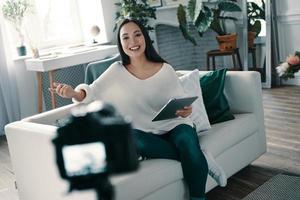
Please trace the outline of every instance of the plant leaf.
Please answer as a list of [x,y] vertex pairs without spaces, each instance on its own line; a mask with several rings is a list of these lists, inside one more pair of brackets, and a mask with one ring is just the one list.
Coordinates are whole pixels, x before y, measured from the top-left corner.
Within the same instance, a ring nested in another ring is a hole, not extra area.
[[217,18],[225,20],[227,19],[235,21],[239,20],[238,19],[234,17],[226,16],[220,16]]
[[264,11],[254,2],[251,2],[251,5],[254,11],[255,10],[257,13],[259,10],[259,13]]
[[218,8],[222,11],[233,12],[238,12],[242,11],[240,7],[236,4],[231,2],[221,2],[218,4]]
[[210,28],[214,31],[219,35],[224,35],[226,34],[223,30],[220,24],[220,19],[219,21],[220,13],[221,11],[217,9],[214,9],[213,12],[213,20],[210,26]]
[[187,26],[186,12],[182,4],[181,3],[177,9],[177,16],[179,24],[179,28],[181,31],[184,38],[190,41],[195,45],[197,45],[196,41],[195,40],[188,31]]
[[179,24],[185,27],[186,27],[187,23],[186,14],[185,10],[182,4],[181,3],[177,9],[177,17]]
[[[115,4],[118,8],[119,15],[118,12],[116,16],[116,20],[115,24],[118,25],[119,22],[125,18],[133,18],[137,20],[146,27],[147,30],[154,30],[154,28],[149,25],[148,24],[148,20],[151,18],[156,19],[156,12],[155,14],[156,9],[151,7],[150,6],[147,0],[135,1],[137,0],[124,0],[120,3],[115,3]],[[115,27],[114,30],[116,30]]]
[[192,21],[194,20],[195,14],[196,0],[189,0],[187,7],[187,9],[189,17],[191,20]]
[[203,37],[203,33],[198,32],[198,35],[201,37]]
[[249,31],[252,31],[256,33],[256,35],[257,37],[261,30],[261,23],[258,19],[256,22],[255,20],[255,23],[249,27],[248,28]]
[[209,8],[205,6],[204,6],[200,13],[199,14],[195,23],[195,28],[196,28],[198,32],[203,33],[208,30],[214,18],[213,19],[213,14]]
[[196,41],[191,35],[188,31],[186,27],[180,25],[179,27],[185,39],[189,40],[191,42],[196,46],[197,45]]
[[195,8],[195,12],[193,13],[195,13],[193,18],[192,18],[194,23],[195,23],[202,11],[202,0],[196,0]]

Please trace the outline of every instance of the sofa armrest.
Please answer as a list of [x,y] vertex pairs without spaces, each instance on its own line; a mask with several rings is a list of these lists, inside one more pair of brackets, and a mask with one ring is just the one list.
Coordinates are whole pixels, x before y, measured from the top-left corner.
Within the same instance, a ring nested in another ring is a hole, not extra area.
[[[244,113],[253,113],[257,119],[258,129],[258,138],[259,136],[258,142],[262,144],[260,145],[265,151],[266,147],[266,141],[264,119],[264,115],[262,97],[261,77],[259,72],[251,71],[228,71],[226,75],[225,85],[224,92],[228,100],[230,106],[231,112],[235,114]],[[200,77],[207,73],[207,71],[199,71]]]
[[24,120],[21,121],[26,122],[31,122],[41,124],[50,125],[54,125],[58,119],[61,119],[67,117],[69,114],[70,116],[70,110],[79,104],[71,104],[69,105],[68,105],[58,108],[48,111],[22,119]]
[[52,139],[56,136],[57,127],[48,125],[21,121],[16,121],[5,126],[5,130],[12,164],[16,178],[20,199],[29,200],[59,200],[66,199],[70,200],[95,199],[94,192],[87,190],[86,192],[74,193],[69,195],[65,195],[69,189],[69,183],[61,178],[57,168],[55,151],[54,146],[52,143]]
[[229,71],[226,76],[225,85],[224,91],[230,105],[231,111],[234,113],[255,113],[258,117],[263,118],[262,92],[261,81],[260,75],[258,72],[250,71],[243,72]]

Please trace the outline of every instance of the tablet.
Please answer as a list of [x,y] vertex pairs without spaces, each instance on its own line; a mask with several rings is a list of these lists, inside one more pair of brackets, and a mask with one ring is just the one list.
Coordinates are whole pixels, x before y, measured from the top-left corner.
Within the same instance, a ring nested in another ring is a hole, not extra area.
[[152,121],[157,121],[169,119],[175,118],[179,117],[175,114],[177,112],[175,111],[182,109],[186,106],[189,106],[199,97],[195,96],[194,97],[178,98],[171,99],[159,110],[155,116]]

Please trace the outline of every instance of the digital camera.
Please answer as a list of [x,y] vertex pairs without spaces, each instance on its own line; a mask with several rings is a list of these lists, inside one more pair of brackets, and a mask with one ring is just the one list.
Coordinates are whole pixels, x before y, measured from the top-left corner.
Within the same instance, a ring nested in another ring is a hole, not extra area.
[[132,129],[130,121],[117,114],[116,110],[110,105],[97,101],[87,105],[80,105],[71,110],[72,115],[68,119],[66,123],[57,129],[57,137],[53,141],[56,152],[56,159],[59,171],[62,178],[70,181],[70,191],[74,189],[80,190],[94,188],[99,189],[104,180],[107,182],[108,175],[113,174],[129,172],[136,170],[139,165],[138,158],[134,142],[132,138]]

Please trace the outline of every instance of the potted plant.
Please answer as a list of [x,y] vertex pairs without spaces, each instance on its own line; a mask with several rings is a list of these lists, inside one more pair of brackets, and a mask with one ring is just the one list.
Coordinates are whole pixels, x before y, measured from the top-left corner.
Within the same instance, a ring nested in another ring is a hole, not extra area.
[[295,78],[295,76],[294,74],[298,72],[300,69],[300,52],[298,51],[296,51],[294,55],[290,55],[286,58],[286,62],[281,63],[280,65],[276,67],[276,70],[280,78],[284,79],[282,80],[286,80],[290,79]]
[[147,0],[135,1],[137,0],[123,0],[123,1],[119,3],[115,3],[115,5],[119,7],[119,11],[117,11],[116,16],[116,20],[114,30],[114,32],[117,28],[119,23],[126,18],[133,18],[141,22],[146,28],[146,29],[150,31],[155,29],[154,28],[148,24],[149,19],[151,18],[156,19],[156,9],[148,4]]
[[17,48],[18,54],[20,56],[26,55],[26,48],[24,45],[24,36],[22,30],[23,21],[26,13],[29,11],[31,5],[29,4],[28,0],[9,0],[5,1],[2,7],[2,11],[4,18],[11,22],[13,24],[16,31],[19,37],[19,44]]
[[[228,16],[228,13],[241,11],[240,7],[236,4],[236,0],[220,0],[212,7],[210,7],[203,5],[201,0],[189,0],[186,8],[180,4],[177,10],[177,15],[179,23],[179,27],[184,37],[196,45],[196,41],[192,36],[190,32],[191,27],[197,30],[200,36],[206,31],[210,28],[218,34],[217,39],[219,43],[219,47],[221,51],[232,49],[236,49],[236,34],[228,34],[226,27],[226,21],[229,20],[236,21],[237,19],[231,16]],[[227,40],[229,40],[229,44],[228,45]]]
[[257,37],[261,31],[261,21],[259,20],[265,20],[265,1],[263,0],[261,0],[262,4],[262,6],[260,6],[254,2],[247,2],[247,12],[248,20],[247,18],[248,26],[248,46],[249,48],[253,48],[254,44],[254,40],[256,36]]

